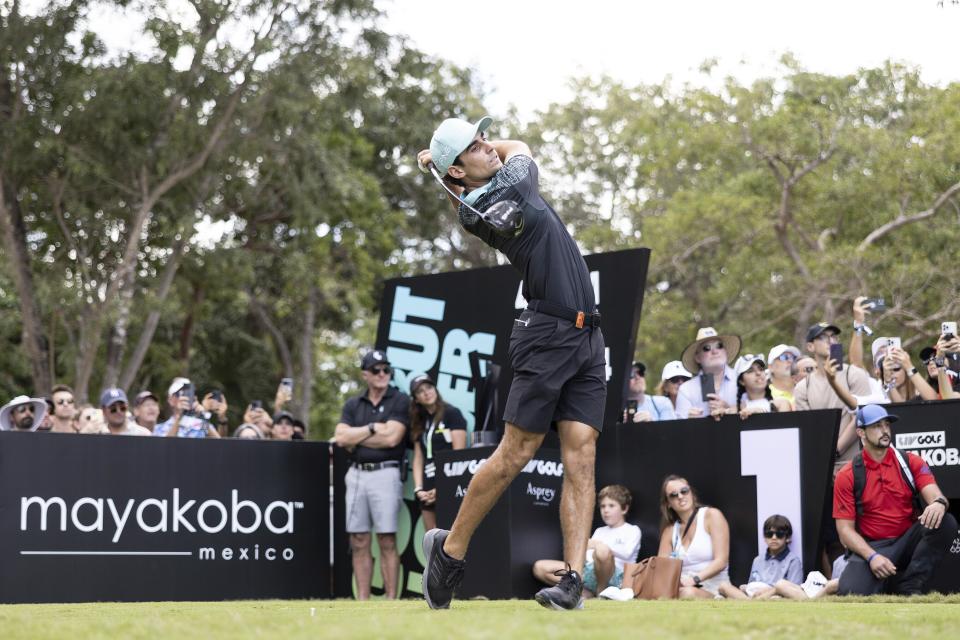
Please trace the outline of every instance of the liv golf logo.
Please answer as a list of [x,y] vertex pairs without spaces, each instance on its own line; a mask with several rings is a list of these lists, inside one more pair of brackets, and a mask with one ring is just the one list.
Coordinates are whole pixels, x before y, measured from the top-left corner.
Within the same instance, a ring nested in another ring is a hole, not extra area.
[[[149,536],[155,534],[210,534],[220,541],[226,533],[246,536],[267,533],[283,536],[295,533],[295,512],[303,508],[303,502],[277,500],[264,505],[241,498],[237,490],[232,490],[227,501],[209,499],[199,503],[196,499],[182,499],[179,488],[173,488],[170,497],[149,498],[138,501],[131,498],[124,501],[101,497],[82,497],[70,504],[61,497],[22,496],[20,500],[20,531],[28,533],[32,542],[41,541],[43,532],[54,531],[69,533],[72,539],[81,534],[108,534],[110,543],[104,549],[20,551],[20,555],[81,556],[137,555],[146,556],[194,556],[194,550],[162,551],[151,550],[121,551],[112,546],[123,541],[149,547]],[[251,545],[217,546],[201,546],[195,550],[198,560],[294,560],[295,553],[293,547],[255,543]]]
[[910,450],[922,457],[928,466],[932,467],[960,465],[960,451],[956,448],[946,448],[945,431],[930,431],[928,432],[906,433],[897,433],[896,438],[896,445],[897,449]]

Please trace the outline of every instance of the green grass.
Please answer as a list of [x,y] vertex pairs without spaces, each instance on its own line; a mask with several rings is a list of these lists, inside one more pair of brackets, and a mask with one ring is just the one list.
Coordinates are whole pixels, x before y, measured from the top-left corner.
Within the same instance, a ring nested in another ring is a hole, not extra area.
[[553,612],[542,609],[532,601],[457,601],[450,611],[430,611],[422,601],[247,601],[215,603],[110,603],[58,605],[0,605],[0,637],[6,640],[56,638],[268,638],[272,640],[291,638],[488,638],[506,640],[513,638],[608,638],[742,638],[798,640],[877,638],[953,637],[957,627],[959,596],[930,596],[908,599],[891,597],[831,599],[813,602],[715,602],[627,602],[588,601],[585,610],[577,612]]

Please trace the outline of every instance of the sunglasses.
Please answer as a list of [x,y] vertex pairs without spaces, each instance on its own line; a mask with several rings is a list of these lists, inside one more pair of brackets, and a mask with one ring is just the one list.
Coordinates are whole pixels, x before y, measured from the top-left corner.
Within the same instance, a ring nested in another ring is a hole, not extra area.
[[770,529],[764,531],[764,538],[770,538],[785,539],[788,535],[785,529]]
[[14,413],[31,413],[31,414],[35,413],[33,404],[29,404],[27,405],[23,405],[16,407],[11,411]]
[[691,491],[690,487],[683,487],[676,491],[670,492],[667,494],[670,499],[678,499],[681,495],[685,496],[688,495]]
[[838,334],[832,333],[822,333],[814,339],[817,340],[821,340],[834,343],[839,343],[840,339]]
[[66,405],[70,404],[71,405],[75,403],[75,400],[72,398],[61,398],[56,401],[57,406],[58,405]]
[[128,406],[124,403],[115,403],[107,407],[107,411],[113,413],[119,412],[123,412],[127,411]]
[[778,355],[776,359],[780,361],[794,361],[798,358],[795,355],[789,352]]
[[634,373],[630,375],[630,378],[631,380],[638,379],[646,377],[642,374],[640,374]]
[[374,375],[388,375],[392,373],[392,369],[388,366],[382,366],[378,367],[373,367],[368,370]]
[[707,353],[711,351],[715,350],[719,351],[724,349],[724,346],[722,342],[715,343],[708,343],[704,344],[701,348],[703,352]]
[[808,374],[812,373],[815,369],[815,367],[811,366],[808,366],[803,368],[803,370]]
[[669,378],[668,381],[675,384],[682,384],[690,379],[684,376],[674,376],[676,377]]

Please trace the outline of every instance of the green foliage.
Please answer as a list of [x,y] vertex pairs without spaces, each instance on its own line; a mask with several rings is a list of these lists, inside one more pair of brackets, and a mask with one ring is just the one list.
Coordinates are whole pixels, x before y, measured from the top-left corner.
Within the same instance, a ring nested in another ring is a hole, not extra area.
[[765,351],[778,342],[799,343],[807,325],[823,318],[849,326],[851,300],[858,294],[885,296],[892,309],[870,323],[886,335],[903,335],[905,345],[926,345],[934,339],[939,322],[960,315],[956,280],[943,275],[944,260],[960,234],[955,197],[930,217],[898,227],[865,244],[870,233],[901,215],[910,216],[931,207],[940,195],[960,181],[960,119],[956,108],[960,86],[932,87],[922,83],[917,70],[890,64],[839,78],[806,72],[785,56],[783,75],[744,86],[728,78],[722,90],[710,91],[690,85],[675,90],[669,83],[629,87],[606,78],[580,81],[571,103],[554,105],[518,134],[531,139],[559,211],[577,230],[577,239],[589,252],[628,246],[648,246],[652,256],[637,355],[656,366],[677,357],[701,325],[743,335],[745,351]]

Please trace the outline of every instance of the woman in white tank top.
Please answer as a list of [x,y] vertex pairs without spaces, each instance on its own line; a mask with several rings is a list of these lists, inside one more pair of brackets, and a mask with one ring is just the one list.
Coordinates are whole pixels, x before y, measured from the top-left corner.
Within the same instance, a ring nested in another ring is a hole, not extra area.
[[673,557],[682,559],[680,598],[712,598],[717,595],[720,585],[728,581],[729,537],[729,527],[723,514],[716,508],[701,506],[690,484],[682,477],[670,475],[663,482],[661,496],[661,511],[668,525],[662,530],[658,555],[662,557]]

